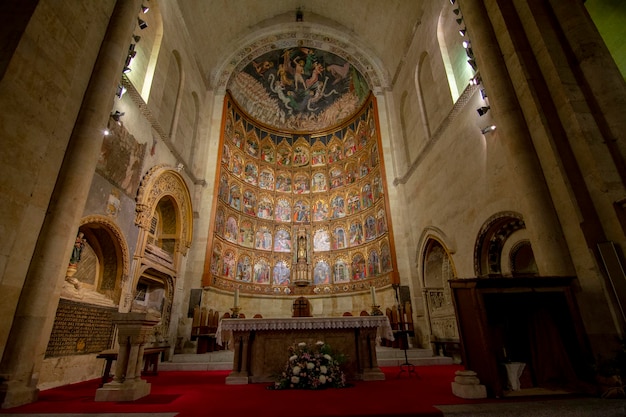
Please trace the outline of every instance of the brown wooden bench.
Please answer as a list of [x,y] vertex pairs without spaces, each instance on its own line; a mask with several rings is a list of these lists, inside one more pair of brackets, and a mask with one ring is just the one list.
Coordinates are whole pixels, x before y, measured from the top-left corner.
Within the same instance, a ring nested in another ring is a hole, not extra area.
[[[144,365],[142,375],[153,376],[158,375],[158,364],[161,358],[161,355],[171,347],[167,346],[159,346],[157,347],[149,347],[145,348],[143,353]],[[101,387],[112,379],[110,373],[113,361],[117,360],[118,354],[117,350],[106,350],[99,353],[96,357],[99,358],[105,359],[105,368],[102,377],[100,387]]]

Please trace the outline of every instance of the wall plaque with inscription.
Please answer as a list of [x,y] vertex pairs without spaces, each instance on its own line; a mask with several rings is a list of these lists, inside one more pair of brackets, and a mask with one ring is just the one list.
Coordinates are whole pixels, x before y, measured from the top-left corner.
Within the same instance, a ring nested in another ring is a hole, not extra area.
[[81,303],[64,299],[60,299],[50,339],[47,348],[45,357],[55,357],[95,353],[110,348],[113,336],[112,314],[118,309]]

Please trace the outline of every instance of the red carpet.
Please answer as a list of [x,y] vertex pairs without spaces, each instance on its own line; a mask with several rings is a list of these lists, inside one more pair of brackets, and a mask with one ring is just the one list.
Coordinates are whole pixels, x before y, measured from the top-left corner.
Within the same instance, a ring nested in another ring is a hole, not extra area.
[[162,372],[157,376],[145,378],[152,384],[151,395],[133,402],[93,402],[99,379],[42,391],[36,403],[1,411],[0,413],[35,413],[44,415],[48,413],[138,413],[177,412],[180,417],[204,416],[253,417],[278,417],[361,416],[439,416],[443,415],[432,405],[479,403],[486,400],[464,400],[452,395],[450,385],[456,370],[463,369],[458,365],[416,367],[419,377],[408,378],[404,372],[398,379],[399,367],[382,368],[386,375],[386,381],[355,382],[350,388],[314,391],[306,390],[267,390],[269,384],[225,385],[224,380],[230,371]]

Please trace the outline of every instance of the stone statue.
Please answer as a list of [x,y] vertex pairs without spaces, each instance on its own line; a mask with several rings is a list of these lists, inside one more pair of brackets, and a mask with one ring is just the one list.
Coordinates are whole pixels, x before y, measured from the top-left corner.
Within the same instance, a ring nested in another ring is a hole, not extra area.
[[297,255],[298,259],[306,259],[306,240],[305,236],[300,236],[298,239],[298,250]]

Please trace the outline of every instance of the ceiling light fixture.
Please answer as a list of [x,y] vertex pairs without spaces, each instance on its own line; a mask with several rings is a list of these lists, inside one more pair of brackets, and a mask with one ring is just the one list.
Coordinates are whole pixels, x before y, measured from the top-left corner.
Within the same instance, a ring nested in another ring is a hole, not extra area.
[[496,130],[496,126],[495,125],[491,125],[481,129],[481,133],[484,134],[486,134],[495,130]]
[[125,113],[117,110],[113,113],[111,113],[111,118],[119,124],[120,122],[121,117],[125,115]]
[[117,91],[116,90],[116,95],[120,100],[126,91],[126,89],[122,84],[118,84]]
[[483,116],[490,110],[490,106],[485,106],[478,108],[477,111],[479,115],[479,116]]
[[481,77],[478,75],[475,76],[469,80],[470,85],[477,85],[481,83]]
[[148,27],[147,23],[143,20],[139,18],[138,19],[138,24],[141,30],[142,30]]

